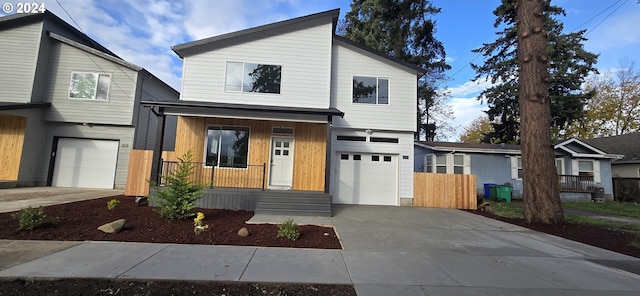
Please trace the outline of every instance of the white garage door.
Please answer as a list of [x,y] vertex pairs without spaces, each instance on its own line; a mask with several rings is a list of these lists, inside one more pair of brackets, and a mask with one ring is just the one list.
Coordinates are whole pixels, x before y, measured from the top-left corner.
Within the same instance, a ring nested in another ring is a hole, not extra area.
[[66,187],[103,188],[113,189],[114,185],[115,174],[119,143],[118,141],[100,140],[60,138],[58,142],[55,159],[54,169],[51,186]]
[[334,203],[343,204],[386,205],[397,205],[398,169],[398,162],[397,155],[373,154],[349,153],[337,153],[337,177],[336,188],[334,194]]

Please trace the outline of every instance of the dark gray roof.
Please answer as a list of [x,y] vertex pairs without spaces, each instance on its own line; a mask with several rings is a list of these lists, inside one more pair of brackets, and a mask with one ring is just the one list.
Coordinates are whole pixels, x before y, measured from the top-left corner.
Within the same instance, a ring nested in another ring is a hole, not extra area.
[[51,105],[51,103],[18,103],[0,102],[0,111],[7,110],[16,110],[25,109],[44,108],[49,108]]
[[199,52],[203,46],[241,37],[250,36],[257,38],[264,36],[269,31],[276,29],[296,30],[299,26],[301,22],[306,22],[319,19],[328,18],[333,22],[335,28],[339,14],[339,9],[336,9],[327,11],[278,22],[229,33],[198,40],[182,44],[172,46],[173,51],[183,59],[185,54],[193,52]]
[[380,52],[373,49],[369,47],[353,41],[344,37],[338,35],[334,35],[334,40],[345,43],[352,46],[364,51],[368,52],[377,56],[391,61],[409,68],[418,72],[420,76],[426,74],[427,70],[423,68],[408,62],[399,59]]
[[475,143],[446,142],[422,141],[416,142],[427,146],[436,147],[459,148],[482,149],[508,150],[521,150],[521,145],[499,144]]
[[55,23],[79,38],[83,44],[97,50],[117,58],[119,58],[118,56],[79,30],[69,24],[51,12],[47,10],[43,13],[23,14],[16,14],[0,17],[0,29],[8,28],[25,24],[44,21],[43,20],[47,19]]
[[640,132],[631,133],[617,136],[599,138],[584,140],[583,141],[599,149],[608,152],[606,153],[625,155],[622,159],[615,161],[617,163],[640,163]]
[[142,101],[141,105],[171,108],[198,109],[215,109],[222,110],[245,111],[257,111],[273,113],[281,113],[296,114],[311,115],[344,116],[343,112],[334,108],[314,108],[292,107],[269,106],[263,105],[257,105],[235,104],[209,102],[191,101],[179,100],[181,101],[162,102],[156,101]]

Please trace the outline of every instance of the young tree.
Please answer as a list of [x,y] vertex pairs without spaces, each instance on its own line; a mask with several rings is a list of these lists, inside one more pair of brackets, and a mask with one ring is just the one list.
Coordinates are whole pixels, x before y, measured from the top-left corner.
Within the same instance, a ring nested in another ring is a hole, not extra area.
[[[430,17],[441,11],[426,0],[352,0],[351,9],[346,15],[345,20],[340,23],[338,30],[348,39],[367,46],[396,58],[424,68],[428,72],[418,81],[418,117],[416,139],[422,135],[434,139],[440,128],[447,126],[442,122],[437,122],[433,120],[439,116],[439,110],[446,112],[447,108],[439,108],[446,101],[438,100],[437,82],[444,79],[444,72],[451,68],[445,61],[445,51],[441,42],[435,38],[435,21]],[[439,117],[447,118],[447,114]],[[426,110],[420,109],[422,105]]]
[[523,174],[524,215],[527,222],[556,223],[564,223],[564,216],[560,200],[558,186],[558,180],[555,168],[555,155],[551,143],[551,100],[549,96],[549,85],[548,60],[544,24],[544,7],[549,4],[549,0],[543,1],[517,0],[515,6],[516,12],[517,52],[516,56],[519,70],[519,102],[521,121],[522,166]]
[[635,67],[634,61],[626,60],[622,60],[618,70],[593,77],[586,82],[585,91],[594,93],[593,99],[586,105],[584,118],[573,124],[567,129],[567,135],[584,139],[619,135],[640,131],[640,72]]
[[[541,1],[539,5],[544,8],[543,21],[544,30],[548,35],[546,42],[546,55],[548,59],[549,74],[548,89],[551,102],[552,122],[555,131],[561,131],[574,121],[583,117],[583,104],[591,98],[591,93],[581,91],[581,86],[590,72],[597,72],[593,66],[597,60],[598,56],[585,50],[583,44],[585,30],[571,33],[563,33],[563,24],[553,17],[566,13],[562,8],[550,5],[547,1]],[[502,0],[501,4],[493,11],[497,18],[494,27],[503,27],[502,31],[497,33],[498,37],[494,42],[485,44],[472,52],[483,54],[485,61],[483,65],[471,64],[477,74],[476,79],[488,77],[495,85],[483,91],[478,99],[487,101],[489,108],[487,112],[490,120],[497,120],[492,137],[496,138],[505,143],[519,142],[520,120],[518,66],[516,48],[516,21],[515,0]]]
[[464,128],[463,132],[460,137],[460,141],[464,143],[498,143],[490,140],[485,140],[486,136],[493,132],[493,128],[492,123],[486,116],[480,116],[469,123],[469,125]]

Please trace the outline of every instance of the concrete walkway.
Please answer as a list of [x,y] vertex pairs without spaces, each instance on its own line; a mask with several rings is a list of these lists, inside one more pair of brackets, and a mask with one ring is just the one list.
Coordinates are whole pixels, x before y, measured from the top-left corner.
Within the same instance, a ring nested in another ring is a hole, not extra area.
[[65,188],[63,187],[25,187],[23,188],[0,189],[0,213],[11,212],[30,207],[46,206],[99,198],[116,196],[124,194],[124,190],[110,189]]
[[[315,283],[354,284],[359,296],[376,295],[637,295],[640,290],[640,260],[627,256],[460,211],[454,210],[373,206],[334,206],[334,216],[331,220],[344,245],[344,250],[324,250],[250,247],[98,242],[50,242],[0,241],[0,258],[14,258],[13,262],[6,262],[0,266],[0,278],[65,278],[69,277],[98,278],[243,281],[250,282]],[[20,254],[27,257],[19,261]]]
[[585,216],[594,218],[607,220],[619,222],[635,224],[640,225],[640,219],[631,217],[617,216],[601,213],[586,210],[563,207],[563,210],[565,215],[567,214]]

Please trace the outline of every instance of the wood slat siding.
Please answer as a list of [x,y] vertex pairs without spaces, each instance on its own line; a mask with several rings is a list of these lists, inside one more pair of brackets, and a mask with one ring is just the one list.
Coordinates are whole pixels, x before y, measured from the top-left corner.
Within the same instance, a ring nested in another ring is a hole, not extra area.
[[[249,148],[249,165],[256,165],[267,164],[266,173],[266,184],[268,180],[271,140],[271,130],[273,126],[294,127],[294,169],[292,189],[297,190],[324,191],[324,183],[326,140],[326,124],[254,120],[194,117],[179,116],[178,120],[176,138],[175,157],[183,156],[188,150],[192,152],[194,162],[204,162],[205,139],[207,132],[207,127],[217,125],[250,127]],[[230,169],[216,168],[215,175],[220,176]],[[203,176],[210,178],[210,173],[204,172]],[[217,183],[214,185],[223,187],[227,184]]]
[[[329,108],[329,91],[331,64],[331,47],[333,32],[332,24],[327,18],[310,24],[297,24],[295,30],[287,28],[249,40],[244,39],[238,44],[221,44],[222,47],[184,57],[183,70],[181,99],[197,101],[210,101],[222,103],[302,107]],[[282,65],[281,94],[271,94],[228,92],[224,91],[226,65],[227,61]]]
[[14,116],[0,115],[0,180],[7,181],[17,181],[20,167],[20,163],[26,126],[26,117]]
[[[147,196],[149,193],[149,183],[147,182],[151,177],[151,168],[153,156],[153,150],[138,150],[134,149],[130,151],[127,179],[125,189],[125,196]],[[163,159],[169,159],[174,156],[172,151],[163,151]]]
[[420,207],[450,208],[457,209],[477,209],[476,182],[476,175],[444,174],[424,173],[416,172],[414,175],[414,194],[413,205]]
[[0,101],[5,102],[21,102],[23,103],[31,101],[40,37],[42,29],[42,23],[31,24],[0,30],[0,52],[1,56],[0,63]]

